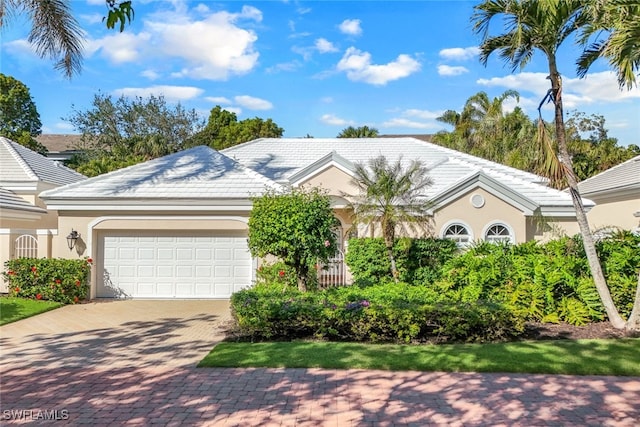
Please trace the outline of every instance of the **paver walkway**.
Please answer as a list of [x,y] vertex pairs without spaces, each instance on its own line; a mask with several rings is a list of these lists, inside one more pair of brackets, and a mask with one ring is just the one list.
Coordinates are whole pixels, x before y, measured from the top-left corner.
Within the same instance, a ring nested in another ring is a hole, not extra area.
[[389,426],[393,425],[492,426],[640,426],[640,378],[458,373],[437,373],[307,369],[198,369],[194,366],[221,337],[218,326],[229,316],[225,303],[211,301],[182,305],[176,301],[128,301],[66,307],[40,316],[0,327],[0,424],[43,424],[112,426],[123,425],[222,426]]

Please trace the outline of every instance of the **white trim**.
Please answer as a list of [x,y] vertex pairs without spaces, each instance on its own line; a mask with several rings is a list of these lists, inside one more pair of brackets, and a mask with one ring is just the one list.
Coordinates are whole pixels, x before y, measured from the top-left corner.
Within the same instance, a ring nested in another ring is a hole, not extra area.
[[485,225],[482,231],[482,240],[487,242],[486,237],[487,231],[492,227],[497,225],[504,226],[509,232],[510,236],[510,243],[516,244],[516,236],[514,230],[508,222],[501,220],[495,220],[490,222]]
[[333,160],[324,165],[312,171],[308,174],[304,175],[294,181],[290,182],[293,187],[298,187],[303,183],[309,180],[334,167],[348,175],[352,177],[354,176],[354,172],[343,165]]
[[13,228],[0,228],[0,235],[21,234],[26,234],[33,233],[34,229]]
[[86,204],[78,205],[72,202],[74,204],[58,204],[46,202],[48,209],[62,211],[75,211],[79,210],[86,211],[103,211],[107,210],[112,211],[129,211],[133,210],[144,211],[176,211],[176,209],[187,211],[249,211],[253,208],[251,202],[247,200],[247,204],[237,205],[215,205],[208,200],[206,205],[202,205],[184,204],[178,205],[176,200],[169,200],[166,205],[136,205],[132,204],[122,205],[113,204],[114,201],[105,200],[102,204]]
[[58,230],[56,229],[37,229],[36,232],[37,235],[58,235]]

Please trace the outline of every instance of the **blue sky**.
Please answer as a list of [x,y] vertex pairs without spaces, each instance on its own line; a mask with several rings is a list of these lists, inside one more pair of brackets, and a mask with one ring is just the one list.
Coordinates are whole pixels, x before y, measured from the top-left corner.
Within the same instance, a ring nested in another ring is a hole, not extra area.
[[[467,98],[482,90],[494,98],[510,88],[520,92],[520,105],[532,117],[548,88],[546,60],[538,55],[527,68],[514,74],[495,55],[485,68],[478,60],[477,49],[480,39],[471,32],[470,19],[475,2],[457,1],[186,1],[181,0],[163,1],[134,0],[135,20],[123,33],[107,30],[101,20],[105,12],[104,0],[74,0],[73,11],[86,33],[83,73],[69,81],[53,68],[51,61],[37,58],[26,41],[28,21],[15,17],[2,33],[0,70],[28,85],[41,116],[44,133],[74,133],[74,129],[64,120],[74,109],[86,111],[96,93],[131,96],[164,95],[167,100],[197,110],[205,117],[216,104],[236,113],[240,120],[253,117],[270,118],[285,130],[285,137],[335,137],[344,127],[365,125],[377,128],[381,134],[432,134],[447,127],[434,119],[447,109],[461,110]],[[605,61],[596,64],[586,79],[576,79],[574,62],[579,50],[569,43],[559,53],[559,66],[564,78],[565,110],[604,115],[609,133],[623,145],[640,144],[640,89],[620,90]],[[547,106],[543,116],[551,122],[553,115]]]

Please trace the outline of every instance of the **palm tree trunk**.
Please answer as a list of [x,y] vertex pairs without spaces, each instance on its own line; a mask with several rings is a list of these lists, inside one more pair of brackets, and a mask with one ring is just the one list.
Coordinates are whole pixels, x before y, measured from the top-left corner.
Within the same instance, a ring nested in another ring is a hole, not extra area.
[[563,111],[561,77],[558,72],[554,57],[550,54],[549,62],[550,78],[552,87],[555,110],[555,124],[560,160],[565,170],[570,193],[575,210],[577,220],[583,240],[583,244],[594,282],[597,290],[610,322],[616,329],[623,329],[626,325],[615,306],[602,270],[579,191],[566,141]]
[[636,331],[640,330],[640,271],[638,277],[638,284],[636,290],[634,305],[631,313],[627,321],[626,327],[627,329]]

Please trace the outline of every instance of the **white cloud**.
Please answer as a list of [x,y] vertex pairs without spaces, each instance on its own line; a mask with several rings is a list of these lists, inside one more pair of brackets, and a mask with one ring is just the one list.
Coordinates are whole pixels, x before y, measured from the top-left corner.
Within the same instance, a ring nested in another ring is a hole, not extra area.
[[439,65],[437,68],[438,72],[439,75],[444,76],[455,76],[463,74],[468,72],[470,71],[466,68],[462,66]]
[[361,81],[375,85],[384,85],[388,82],[409,76],[420,69],[420,63],[408,55],[404,54],[399,55],[395,61],[382,65],[377,65],[371,64],[371,54],[367,52],[363,52],[351,46],[345,53],[343,57],[337,65],[337,70],[346,72],[348,78],[353,81]]
[[320,121],[325,124],[334,126],[338,126],[353,125],[353,122],[338,117],[332,114],[325,114],[321,116]]
[[159,85],[145,88],[123,88],[114,90],[113,93],[115,96],[136,97],[146,98],[152,95],[155,96],[164,96],[165,99],[170,102],[174,102],[187,100],[195,98],[204,92],[203,89],[186,86],[177,86]]
[[295,60],[290,62],[277,64],[271,67],[268,67],[265,71],[268,73],[276,73],[281,71],[284,72],[291,72],[295,71],[300,68],[303,64],[299,61]]
[[338,48],[334,46],[334,44],[327,40],[323,38],[320,38],[315,40],[315,48],[321,53],[326,53],[337,52]]
[[260,11],[254,7],[244,6],[240,14],[234,14],[226,12],[213,13],[204,20],[183,22],[178,21],[148,22],[147,26],[157,36],[158,42],[156,47],[164,57],[168,56],[185,62],[188,64],[174,75],[198,79],[225,80],[234,74],[245,74],[252,70],[257,64],[259,53],[254,50],[253,44],[257,39],[255,32],[241,28],[236,25],[237,21],[241,19],[247,19],[259,22],[263,19]]
[[253,110],[268,110],[273,108],[273,104],[271,102],[258,98],[246,95],[242,95],[234,97],[235,102],[239,105],[248,109]]
[[[635,88],[631,91],[619,90],[615,74],[610,71],[588,74],[586,78],[568,78],[563,80],[563,99],[565,108],[579,108],[584,105],[603,103],[614,103],[636,98],[640,98],[640,88]],[[526,72],[502,77],[496,77],[489,79],[480,79],[476,82],[482,86],[495,87],[503,87],[507,89],[512,89],[522,92],[532,93],[540,103],[550,88],[550,84],[546,73],[530,73]],[[530,100],[537,108],[537,103]]]
[[140,58],[142,49],[147,45],[152,38],[152,34],[146,32],[142,32],[136,35],[130,32],[123,32],[108,35],[101,39],[92,40],[90,39],[86,41],[85,48],[88,57],[97,52],[112,62],[118,64],[129,62],[135,62]]
[[347,19],[342,22],[339,26],[340,31],[345,34],[357,36],[362,34],[361,21],[358,19]]
[[86,0],[87,2],[87,4],[94,6],[102,5],[102,7],[105,3],[105,1],[103,0]]
[[424,129],[432,129],[442,127],[436,124],[414,121],[409,120],[404,118],[393,118],[393,119],[383,122],[381,127],[388,128],[401,128]]
[[255,7],[244,6],[240,13],[220,12],[208,12],[208,8],[197,7],[197,12],[205,17],[197,20],[188,15],[188,10],[182,1],[173,2],[175,10],[168,12],[158,12],[144,17],[144,31],[138,34],[128,31],[121,33],[112,33],[100,39],[86,41],[87,57],[98,51],[113,63],[162,61],[166,64],[179,64],[179,68],[168,74],[176,78],[185,77],[197,79],[226,80],[233,75],[241,75],[250,72],[257,64],[259,54],[253,46],[258,37],[253,30],[242,28],[239,22],[246,21],[262,22],[262,12]]
[[471,59],[479,55],[480,51],[479,47],[468,47],[464,48],[451,48],[443,49],[439,52],[439,56],[447,60],[458,61],[463,61]]
[[435,119],[443,114],[443,111],[434,111],[414,109],[410,109],[403,111],[403,115],[410,117],[415,117],[426,120],[431,120]]
[[231,104],[232,102],[231,100],[225,97],[205,97],[204,99],[215,104]]
[[141,76],[146,78],[150,80],[155,80],[161,77],[161,76],[158,72],[148,69],[150,70],[145,70],[140,73]]

